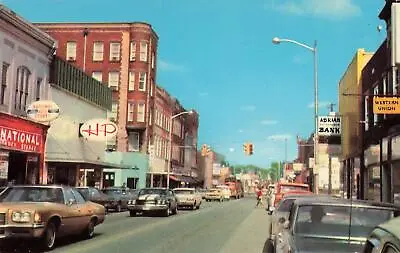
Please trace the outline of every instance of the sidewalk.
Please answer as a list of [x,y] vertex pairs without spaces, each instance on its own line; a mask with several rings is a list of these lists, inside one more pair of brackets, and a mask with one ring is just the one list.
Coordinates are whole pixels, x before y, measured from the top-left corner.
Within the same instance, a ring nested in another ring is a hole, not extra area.
[[226,243],[219,253],[264,253],[264,246],[268,238],[270,219],[264,207],[257,207],[259,208],[254,208],[247,218],[239,225],[230,238]]

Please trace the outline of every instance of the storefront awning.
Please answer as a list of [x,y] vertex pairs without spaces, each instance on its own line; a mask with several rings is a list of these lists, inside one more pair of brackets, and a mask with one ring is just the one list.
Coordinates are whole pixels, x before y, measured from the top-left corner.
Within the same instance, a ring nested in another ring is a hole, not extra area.
[[105,162],[99,161],[91,161],[77,160],[59,159],[53,159],[55,160],[49,159],[44,160],[49,163],[71,163],[82,164],[99,166],[107,168],[127,169],[132,169],[126,165],[124,165],[118,164]]
[[178,175],[170,175],[170,179],[171,179],[175,181],[183,182],[191,184],[197,184],[201,181],[199,181],[194,178],[190,176]]

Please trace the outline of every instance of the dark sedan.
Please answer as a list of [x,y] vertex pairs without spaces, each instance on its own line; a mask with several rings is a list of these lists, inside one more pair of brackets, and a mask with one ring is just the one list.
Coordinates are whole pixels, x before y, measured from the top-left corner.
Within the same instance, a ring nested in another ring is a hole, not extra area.
[[114,200],[107,195],[102,192],[96,188],[92,187],[77,187],[77,189],[83,196],[86,200],[103,205],[105,207],[106,211],[108,211],[108,207],[112,205],[112,203]]
[[282,232],[277,235],[275,239],[275,251],[287,253],[310,252],[339,253],[344,252],[353,253],[362,252],[368,236],[375,226],[399,215],[400,208],[391,204],[376,203],[361,201],[342,199],[298,199],[293,204],[287,221],[283,221],[284,223]]
[[116,212],[121,212],[123,209],[126,210],[128,205],[128,203],[131,199],[132,197],[129,193],[130,188],[120,187],[110,187],[102,190],[103,193],[107,195],[110,201],[108,202],[109,204],[106,209],[112,209],[118,211]]

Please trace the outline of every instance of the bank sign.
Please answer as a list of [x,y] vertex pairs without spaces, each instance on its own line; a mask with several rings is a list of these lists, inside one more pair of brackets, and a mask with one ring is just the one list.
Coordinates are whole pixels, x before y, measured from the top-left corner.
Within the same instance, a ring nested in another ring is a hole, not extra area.
[[318,119],[318,134],[321,136],[340,136],[341,134],[341,118],[337,116],[319,116]]

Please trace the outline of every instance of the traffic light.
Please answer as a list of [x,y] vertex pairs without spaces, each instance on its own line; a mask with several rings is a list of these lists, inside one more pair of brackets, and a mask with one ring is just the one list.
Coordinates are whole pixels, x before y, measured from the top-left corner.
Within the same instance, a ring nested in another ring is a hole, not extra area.
[[248,145],[248,153],[249,155],[253,155],[253,145],[254,144],[250,143]]
[[205,144],[202,145],[201,154],[203,156],[207,156],[211,151],[210,147],[209,147]]

